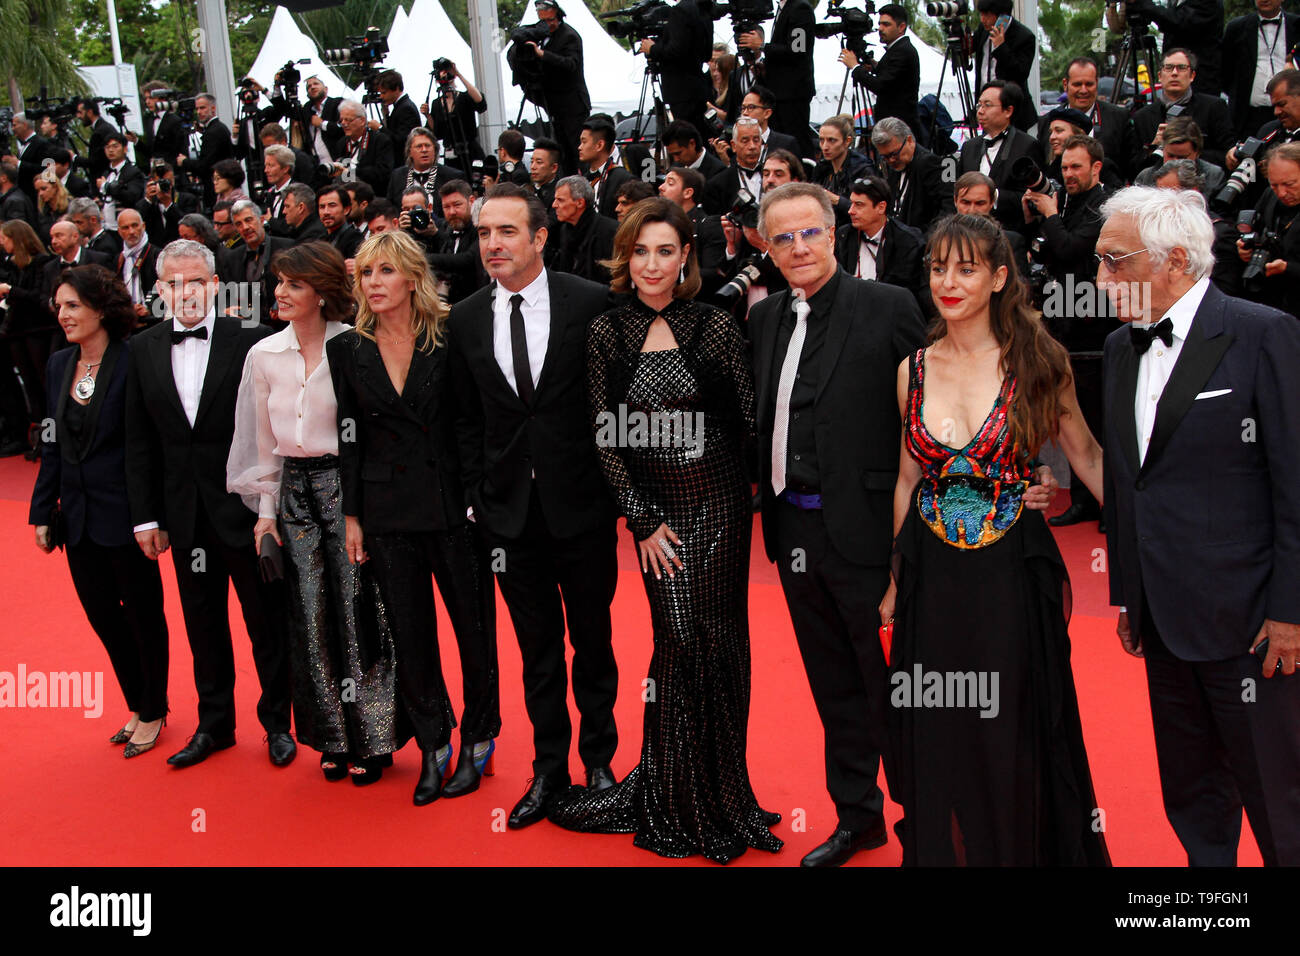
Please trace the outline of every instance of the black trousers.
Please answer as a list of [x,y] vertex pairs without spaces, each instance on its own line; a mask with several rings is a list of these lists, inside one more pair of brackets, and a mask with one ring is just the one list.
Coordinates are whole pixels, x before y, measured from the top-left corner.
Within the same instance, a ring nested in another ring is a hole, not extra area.
[[157,563],[147,559],[135,543],[112,547],[98,545],[85,533],[78,543],[65,548],[73,584],[92,628],[103,643],[129,710],[138,714],[141,721],[152,722],[167,714],[167,684],[169,657],[168,631],[163,609],[163,592]]
[[803,98],[785,99],[777,98],[774,102],[773,111],[769,123],[771,129],[794,137],[799,144],[801,157],[815,155],[812,146],[812,138],[809,123],[811,101]]
[[587,115],[567,110],[560,110],[549,114],[555,139],[560,147],[560,178],[578,173],[578,154],[577,149],[583,123],[587,120]]
[[828,537],[821,510],[802,510],[782,501],[777,503],[776,539],[778,571],[814,700],[823,725],[827,787],[837,810],[840,826],[859,832],[883,824],[883,793],[876,781],[883,754],[889,778],[893,766],[886,753],[888,681],[887,667],[880,643],[878,604],[888,585],[889,568],[854,565],[837,552]]
[[569,640],[573,648],[572,676],[575,701],[581,716],[577,751],[587,769],[609,765],[617,746],[617,730],[613,712],[617,689],[617,667],[612,648],[611,604],[617,584],[616,525],[612,522],[598,530],[566,538],[556,537],[547,526],[534,487],[524,533],[515,540],[486,535],[497,579],[517,636],[522,656],[525,705],[534,730],[533,775],[563,787],[569,783],[568,757],[572,733],[567,701],[564,639],[567,619]]
[[1166,815],[1188,855],[1189,866],[1236,866],[1243,807],[1248,817],[1265,865],[1300,865],[1300,675],[1263,677],[1259,660],[1249,652],[1225,661],[1190,662],[1177,659],[1162,642],[1149,612],[1144,612],[1142,636],[1162,794]]
[[250,641],[261,690],[257,710],[259,721],[268,733],[290,731],[291,691],[285,601],[282,582],[263,583],[251,537],[247,546],[230,547],[219,538],[200,502],[196,513],[195,536],[187,549],[173,544],[172,552],[189,643],[193,656],[195,684],[199,699],[199,730],[220,738],[233,735],[235,728],[233,643],[229,623],[229,587],[233,583]]

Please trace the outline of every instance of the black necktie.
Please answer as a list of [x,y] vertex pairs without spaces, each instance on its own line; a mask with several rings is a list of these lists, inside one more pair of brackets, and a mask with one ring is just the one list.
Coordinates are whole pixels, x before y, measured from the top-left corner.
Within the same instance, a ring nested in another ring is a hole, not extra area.
[[174,328],[171,332],[171,341],[173,345],[181,344],[188,338],[193,338],[203,340],[208,339],[208,331],[205,325],[196,328],[185,330],[176,330]]
[[1132,346],[1138,355],[1142,355],[1147,352],[1155,338],[1159,338],[1167,347],[1172,345],[1173,339],[1173,325],[1171,320],[1166,317],[1152,327],[1148,328],[1143,328],[1132,325],[1129,328]]
[[521,399],[528,405],[532,404],[534,390],[521,305],[523,296],[517,293],[510,297],[511,308],[510,321],[512,354],[517,391]]

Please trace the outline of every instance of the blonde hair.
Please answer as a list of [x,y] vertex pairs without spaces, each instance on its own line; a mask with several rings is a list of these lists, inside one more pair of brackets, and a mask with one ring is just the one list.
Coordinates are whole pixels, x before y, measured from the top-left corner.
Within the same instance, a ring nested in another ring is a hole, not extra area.
[[66,187],[52,168],[47,168],[37,175],[35,179],[44,181],[53,185],[56,191],[56,196],[53,204],[47,206],[44,200],[38,196],[38,205],[40,212],[51,211],[61,215],[67,212],[71,197]]
[[436,283],[421,245],[402,230],[390,230],[367,238],[357,250],[355,257],[352,292],[357,308],[355,327],[357,333],[373,341],[377,317],[370,307],[362,287],[362,271],[377,261],[386,261],[393,265],[404,278],[414,281],[415,287],[411,294],[410,330],[419,349],[426,352],[443,345],[443,334],[448,310],[438,296]]

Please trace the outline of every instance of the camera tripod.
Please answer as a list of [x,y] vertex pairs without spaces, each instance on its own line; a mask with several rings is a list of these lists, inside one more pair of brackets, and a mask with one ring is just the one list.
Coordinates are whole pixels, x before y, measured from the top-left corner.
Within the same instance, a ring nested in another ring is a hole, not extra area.
[[[859,124],[859,116],[870,116],[870,122],[861,135],[860,148],[866,150],[869,145],[869,136],[871,128],[874,124],[874,114],[872,110],[872,96],[870,91],[851,80],[853,69],[846,64],[835,115],[842,114],[846,93],[850,98],[850,115],[853,119],[855,132]],[[849,38],[845,37],[841,39],[841,49],[851,49]],[[859,66],[865,65],[866,61],[859,56]],[[850,84],[853,90],[849,94]]]
[[450,112],[445,105],[445,97],[449,92],[452,96],[454,105],[457,95],[453,79],[446,85],[438,83],[438,95],[435,101],[432,97],[433,90],[437,77],[437,69],[430,71],[430,83],[425,97],[430,109],[429,127],[436,130],[435,111],[440,117],[444,127],[449,133],[451,150],[466,176],[470,176],[472,163],[475,158],[472,146],[464,128],[460,110]]
[[973,132],[977,127],[975,105],[969,73],[970,65],[967,50],[968,36],[963,22],[956,26],[950,25],[947,31],[944,57],[935,94],[935,109],[931,117],[929,136],[930,145],[934,143],[945,75],[949,66],[954,76],[963,113],[961,120],[954,124]]
[[1118,104],[1124,92],[1124,85],[1130,74],[1133,82],[1133,97],[1135,106],[1141,96],[1140,71],[1144,56],[1149,78],[1153,88],[1160,60],[1157,54],[1155,36],[1147,31],[1147,26],[1128,23],[1117,54],[1114,81],[1109,101]]

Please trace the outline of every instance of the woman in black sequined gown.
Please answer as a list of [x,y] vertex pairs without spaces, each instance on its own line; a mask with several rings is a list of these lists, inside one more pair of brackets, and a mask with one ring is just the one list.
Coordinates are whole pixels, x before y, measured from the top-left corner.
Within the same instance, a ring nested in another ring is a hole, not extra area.
[[616,238],[613,289],[637,292],[630,303],[599,316],[589,332],[588,381],[599,457],[638,547],[652,616],[654,647],[646,690],[643,745],[639,764],[619,785],[593,794],[577,787],[552,808],[551,820],[566,828],[590,832],[635,832],[635,844],[669,858],[700,854],[724,864],[752,846],[774,852],[783,845],[769,830],[780,818],[760,809],[751,787],[746,762],[750,675],[747,587],[752,517],[742,452],[754,429],[754,388],[743,340],[729,316],[690,300],[700,286],[688,219],[675,204],[662,199],[646,199],[629,212]]

